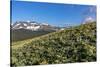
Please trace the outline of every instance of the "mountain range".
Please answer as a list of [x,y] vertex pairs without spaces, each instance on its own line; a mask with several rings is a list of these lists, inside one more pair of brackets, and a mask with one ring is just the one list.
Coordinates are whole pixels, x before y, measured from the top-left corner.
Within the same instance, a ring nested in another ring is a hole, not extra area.
[[15,23],[11,25],[11,29],[14,30],[18,29],[16,30],[20,29],[24,29],[28,30],[37,31],[44,30],[45,31],[49,30],[56,31],[60,29],[60,27],[53,26],[46,23],[38,23],[34,21],[19,21],[15,22]]
[[46,23],[40,23],[33,21],[19,21],[15,22],[15,23],[11,25],[11,32],[12,36],[11,34],[11,40],[14,41],[18,41],[26,39],[35,37],[47,34],[53,32],[60,30],[61,30],[65,29],[62,27],[58,27],[50,25]]

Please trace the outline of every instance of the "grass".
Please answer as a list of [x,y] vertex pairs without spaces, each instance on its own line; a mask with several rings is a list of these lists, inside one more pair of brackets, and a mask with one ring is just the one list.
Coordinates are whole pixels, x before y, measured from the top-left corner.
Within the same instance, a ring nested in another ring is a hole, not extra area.
[[15,42],[12,43],[11,47],[12,51],[11,56],[11,65],[14,66],[32,65],[49,64],[55,64],[66,63],[83,62],[89,62],[96,61],[96,22],[91,22],[93,23],[89,23],[82,25],[70,28],[60,31],[51,33],[49,34],[34,38],[21,41]]

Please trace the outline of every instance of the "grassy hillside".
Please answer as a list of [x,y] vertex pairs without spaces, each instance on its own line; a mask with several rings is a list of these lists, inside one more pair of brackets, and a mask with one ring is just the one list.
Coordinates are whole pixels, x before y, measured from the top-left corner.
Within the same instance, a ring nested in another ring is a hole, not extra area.
[[69,28],[65,30],[52,33],[39,37],[27,40],[16,42],[12,43],[11,49],[12,47],[11,57],[12,55],[11,60],[11,65],[14,66],[31,65],[48,64],[56,64],[65,63],[82,62],[89,62],[96,61],[96,22],[92,22],[94,23],[89,23],[82,25],[71,28]]
[[35,31],[23,29],[15,29],[17,30],[12,30],[11,33],[12,33],[11,37],[12,41],[19,41],[24,40],[30,38],[36,37],[47,34],[55,31]]

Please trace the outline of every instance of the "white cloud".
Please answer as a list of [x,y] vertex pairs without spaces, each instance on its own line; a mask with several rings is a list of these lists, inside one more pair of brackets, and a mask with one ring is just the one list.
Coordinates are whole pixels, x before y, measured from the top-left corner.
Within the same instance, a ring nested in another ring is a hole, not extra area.
[[90,17],[86,17],[83,23],[92,22],[96,20],[92,17],[90,16],[89,16]]

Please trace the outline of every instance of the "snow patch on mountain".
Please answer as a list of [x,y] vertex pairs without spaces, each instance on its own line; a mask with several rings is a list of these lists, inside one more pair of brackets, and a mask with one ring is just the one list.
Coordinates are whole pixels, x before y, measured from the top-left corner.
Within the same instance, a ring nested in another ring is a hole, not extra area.
[[24,23],[24,26],[26,26],[28,25]]

